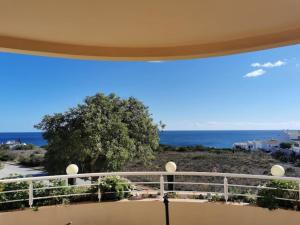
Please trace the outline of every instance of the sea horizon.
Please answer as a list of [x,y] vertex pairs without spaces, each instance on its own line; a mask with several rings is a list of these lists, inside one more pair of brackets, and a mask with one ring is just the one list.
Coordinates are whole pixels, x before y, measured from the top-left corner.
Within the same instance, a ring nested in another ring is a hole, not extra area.
[[[214,131],[278,131],[295,130],[299,130],[297,129],[217,129],[213,130],[207,129],[208,130],[203,129],[195,130],[189,130],[181,129],[183,130],[177,129],[179,130],[175,129],[177,130],[163,130],[159,132],[171,132],[176,131],[174,132],[181,131],[190,131],[188,132],[197,131],[203,131],[207,132]],[[0,131],[0,134],[7,133],[44,133],[41,131]],[[300,131],[300,128],[299,129]]]
[[[231,148],[234,143],[238,142],[242,142],[256,140],[265,140],[276,139],[280,141],[284,141],[287,140],[287,136],[284,132],[284,130],[165,130],[159,132],[160,140],[160,144],[170,145],[178,147],[181,146],[192,146],[201,145],[209,147],[224,148]],[[0,143],[3,143],[9,140],[19,139],[23,142],[33,144],[39,146],[47,145],[47,141],[42,136],[43,132],[35,131],[30,131],[28,132],[0,132]]]

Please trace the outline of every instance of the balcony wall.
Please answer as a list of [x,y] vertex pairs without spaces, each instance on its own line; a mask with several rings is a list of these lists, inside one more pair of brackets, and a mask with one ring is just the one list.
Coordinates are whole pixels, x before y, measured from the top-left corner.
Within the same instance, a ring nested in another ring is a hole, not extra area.
[[[65,206],[59,206],[41,207],[37,212],[30,209],[19,211],[4,212],[0,213],[0,225],[54,225],[65,225],[69,224],[76,225],[165,225],[164,215],[164,206],[162,202],[156,201],[120,201],[122,202],[92,203],[80,204]],[[175,201],[170,203],[170,221],[171,225],[200,225],[198,224],[212,225],[282,225],[286,224],[291,225],[299,225],[300,217],[300,212],[288,210],[270,210],[257,207],[236,205],[217,203],[201,203],[193,201]]]

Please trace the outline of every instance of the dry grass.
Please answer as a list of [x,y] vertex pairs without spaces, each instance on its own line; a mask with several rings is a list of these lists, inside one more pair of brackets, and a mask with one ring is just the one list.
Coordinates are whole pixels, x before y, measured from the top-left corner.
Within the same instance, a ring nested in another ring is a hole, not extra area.
[[[270,175],[270,169],[275,164],[283,164],[268,154],[263,152],[253,152],[237,151],[233,152],[228,150],[201,150],[182,152],[173,150],[175,151],[164,151],[157,153],[155,160],[146,166],[139,162],[133,162],[128,164],[124,170],[125,171],[164,171],[164,166],[167,161],[174,161],[177,165],[177,171],[189,171],[212,172],[237,173],[265,175]],[[222,183],[224,178],[201,177],[197,178],[193,177],[176,177],[176,181],[210,182],[217,183]],[[300,168],[294,167],[291,165],[285,164],[284,166],[286,170],[286,176],[291,176],[300,177]],[[259,184],[257,180],[233,179],[229,179],[229,182],[234,183],[253,185],[257,185]],[[198,189],[193,186],[188,186],[176,185],[176,189],[194,190]],[[154,180],[158,181],[158,177],[154,178],[148,177],[146,181]],[[211,187],[202,187],[202,191],[208,190],[212,191]],[[216,192],[219,188],[215,188]]]

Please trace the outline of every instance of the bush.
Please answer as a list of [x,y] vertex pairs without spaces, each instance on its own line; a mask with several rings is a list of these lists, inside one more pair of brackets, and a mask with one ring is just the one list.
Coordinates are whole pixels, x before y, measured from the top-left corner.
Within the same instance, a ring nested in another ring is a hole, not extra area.
[[[262,196],[257,199],[257,205],[262,207],[271,209],[282,208],[292,209],[299,210],[300,208],[300,203],[295,201],[281,200],[277,198],[281,198],[299,200],[299,185],[297,182],[289,181],[284,181],[275,180],[268,182],[265,186],[265,187],[276,188],[274,189],[267,189],[263,188],[259,190],[258,195],[258,196]],[[296,191],[289,191],[285,189],[291,189]]]
[[285,149],[290,149],[292,146],[292,144],[288,142],[284,142],[280,143],[280,148]]
[[[48,183],[42,182],[33,182],[34,193],[34,197],[46,197],[43,199],[38,199],[34,200],[33,205],[36,206],[54,205],[59,204],[64,204],[72,202],[87,201],[96,200],[96,192],[93,188],[85,187],[76,187],[66,186],[66,181],[57,179],[58,180],[53,180]],[[28,200],[29,196],[28,192],[29,184],[28,182],[21,182],[17,183],[0,183],[0,192],[10,191],[17,190],[25,190],[23,191],[3,193],[0,193],[0,202],[4,201],[8,201],[19,200],[24,199],[24,201],[5,203],[1,204],[0,210],[21,209],[29,206]],[[63,195],[76,194],[81,194],[84,193],[92,193],[92,195],[84,195],[72,196],[68,197]],[[4,179],[15,178],[22,178],[22,176],[12,176]],[[47,198],[49,196],[59,196],[61,197]],[[48,189],[44,188],[46,187],[51,187]]]
[[130,184],[128,180],[120,177],[118,176],[107,176],[100,181],[99,185],[101,192],[101,199],[104,200],[119,200],[130,197],[130,191],[134,190],[134,186]]
[[13,159],[9,154],[7,150],[0,150],[0,161],[6,161],[13,160]]
[[[98,185],[90,187],[77,187],[67,186],[65,180],[58,179],[47,182],[37,181],[33,183],[33,193],[35,198],[41,198],[39,199],[35,199],[32,205],[36,207],[40,206],[62,204],[68,204],[74,202],[90,201],[94,201],[98,200],[97,195],[98,189]],[[21,209],[29,206],[28,200],[29,196],[28,192],[29,186],[29,182],[19,182],[17,183],[0,183],[0,192],[7,192],[5,193],[0,193],[0,202],[19,200],[23,200],[23,201],[4,203],[1,206],[0,211],[2,210]],[[130,193],[134,188],[134,186],[130,184],[128,180],[117,176],[109,176],[102,179],[99,185],[102,195],[102,200],[119,200],[130,197]],[[22,178],[22,176],[15,175],[4,179],[17,178]],[[73,196],[65,196],[71,194],[80,194]],[[49,198],[49,196],[56,196],[58,197]],[[20,190],[16,192],[9,192],[15,190]],[[86,193],[91,193],[91,195],[86,195]],[[50,187],[48,189],[45,187]]]
[[295,152],[294,151],[290,153],[288,158],[289,162],[294,163],[296,162],[297,158],[297,156]]
[[229,193],[228,201],[234,202],[243,203],[255,204],[255,198],[254,194],[253,194],[251,189],[241,189],[237,187],[229,187]]
[[288,153],[287,155],[284,151],[278,150],[280,151],[277,151],[273,153],[272,152],[272,156],[276,159],[281,160],[279,161],[283,162],[287,163],[289,160]]
[[211,202],[225,201],[224,197],[218,194],[215,194],[211,195],[211,197],[207,200]]
[[[50,189],[40,189],[34,190],[34,196],[37,197],[55,196],[66,195],[74,193],[74,190],[70,187],[66,187],[66,182],[67,181],[58,179],[56,180],[52,180],[48,185],[52,188]],[[68,197],[53,197],[55,198],[51,198],[36,200],[34,201],[34,205],[37,206],[50,205],[61,204],[67,200],[68,200]],[[47,186],[49,186],[42,182],[34,182],[33,186],[35,187],[33,188],[43,188]],[[61,187],[59,188],[53,188],[55,187]]]
[[36,166],[42,166],[44,161],[44,155],[42,154],[31,154],[29,157],[25,155],[20,155],[18,159],[19,163],[22,165],[31,167]]
[[[12,192],[4,193],[0,193],[0,201],[10,201],[24,199],[28,199],[28,190],[29,186],[27,182],[20,182],[18,183],[0,183],[0,192],[3,192],[15,190],[23,190],[25,191]],[[24,200],[24,201],[17,202],[13,202],[2,204],[1,210],[9,209],[16,209],[23,208],[27,206],[28,206],[28,200]],[[19,178],[22,176],[12,176],[8,178]]]
[[300,158],[296,160],[294,165],[297,167],[300,167]]
[[0,150],[9,150],[10,149],[9,146],[10,145],[4,144],[0,144]]

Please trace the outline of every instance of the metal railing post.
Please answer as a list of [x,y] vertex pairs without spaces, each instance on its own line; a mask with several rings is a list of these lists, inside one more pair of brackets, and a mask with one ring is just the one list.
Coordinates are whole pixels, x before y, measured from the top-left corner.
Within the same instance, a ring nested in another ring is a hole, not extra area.
[[102,201],[101,200],[101,193],[100,186],[101,178],[99,175],[98,182],[98,202]]
[[33,182],[31,181],[29,181],[29,207],[32,208],[33,204]]
[[228,181],[226,177],[224,177],[224,195],[225,201],[227,204],[228,198]]
[[162,174],[160,177],[160,198],[162,199],[164,196],[164,178]]

